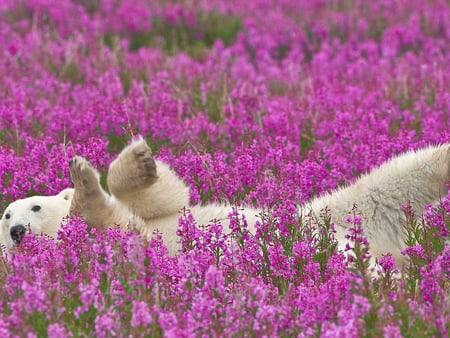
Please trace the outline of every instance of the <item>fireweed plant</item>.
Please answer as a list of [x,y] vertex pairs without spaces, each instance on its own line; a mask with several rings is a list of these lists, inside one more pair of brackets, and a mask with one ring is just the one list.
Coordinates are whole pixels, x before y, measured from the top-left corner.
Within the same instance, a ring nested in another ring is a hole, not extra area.
[[[390,254],[379,259],[376,273],[368,270],[370,243],[364,238],[364,220],[358,214],[357,200],[348,217],[349,228],[347,252],[337,251],[333,225],[326,209],[318,222],[296,212],[296,206],[314,196],[335,189],[400,152],[450,140],[449,4],[443,0],[427,1],[300,0],[202,1],[4,0],[0,6],[0,210],[15,199],[38,194],[55,194],[70,185],[68,162],[74,154],[88,158],[101,173],[133,135],[144,134],[158,158],[170,164],[191,188],[191,203],[230,201],[236,207],[231,216],[232,234],[224,234],[218,220],[199,228],[186,207],[180,214],[178,235],[183,247],[178,256],[169,256],[160,236],[146,242],[138,234],[111,229],[104,233],[90,232],[80,218],[67,219],[56,240],[31,234],[0,262],[0,336],[5,337],[117,336],[121,337],[318,336],[448,336],[450,329],[450,248],[448,244],[450,220],[450,196],[443,195],[439,205],[427,206],[423,215],[414,214],[411,204],[404,200],[407,265],[398,267]],[[246,221],[239,213],[240,205],[251,205],[264,211],[254,235],[247,231]]]

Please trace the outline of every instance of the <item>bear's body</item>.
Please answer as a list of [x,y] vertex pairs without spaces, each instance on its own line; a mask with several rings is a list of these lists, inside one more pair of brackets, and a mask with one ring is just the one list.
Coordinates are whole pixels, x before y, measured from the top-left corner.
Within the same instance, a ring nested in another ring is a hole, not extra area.
[[417,215],[421,215],[425,205],[436,204],[449,192],[446,184],[450,179],[450,143],[439,146],[433,146],[416,151],[405,153],[386,162],[359,178],[355,183],[312,200],[310,207],[316,216],[327,206],[330,211],[331,217],[336,226],[336,237],[342,250],[346,244],[345,236],[351,225],[344,223],[351,214],[352,208],[355,203],[361,217],[365,235],[369,241],[371,254],[375,257],[379,257],[383,254],[391,253],[399,264],[405,259],[401,252],[405,248],[404,235],[405,215],[401,205],[410,201]]
[[[153,159],[150,149],[144,140],[138,140],[125,148],[110,166],[107,179],[110,195],[101,188],[98,174],[86,159],[75,157],[70,164],[70,171],[75,190],[67,189],[59,195],[48,197],[34,197],[14,202],[7,208],[1,220],[0,237],[3,244],[9,249],[13,243],[13,226],[30,224],[32,232],[54,235],[59,228],[62,218],[70,212],[80,214],[89,226],[104,229],[110,226],[120,225],[125,231],[130,224],[145,236],[150,237],[157,229],[172,255],[181,248],[176,232],[181,210],[189,205],[189,189],[166,164]],[[303,215],[310,214],[314,217],[319,217],[322,210],[328,207],[337,232],[336,235],[340,248],[344,248],[346,241],[345,236],[350,225],[345,223],[355,203],[362,218],[365,235],[369,240],[371,252],[375,257],[391,252],[397,260],[402,261],[404,214],[400,205],[410,200],[420,214],[425,205],[434,203],[447,194],[446,182],[450,179],[450,143],[404,154],[387,162],[363,176],[351,185],[312,200],[299,210]],[[220,220],[227,232],[232,206],[211,204],[204,206],[194,206],[188,207],[198,224],[207,224],[213,220]],[[250,208],[244,208],[238,212],[245,216],[251,232],[255,231],[254,226],[261,211]],[[35,204],[41,205],[41,209],[58,210],[50,217],[53,211],[46,212],[47,220],[37,217],[38,211],[28,211]]]

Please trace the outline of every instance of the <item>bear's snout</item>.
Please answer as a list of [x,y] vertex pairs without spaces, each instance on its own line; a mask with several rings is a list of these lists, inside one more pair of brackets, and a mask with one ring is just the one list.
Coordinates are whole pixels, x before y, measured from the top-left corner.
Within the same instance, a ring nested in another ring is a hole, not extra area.
[[21,242],[22,240],[22,239],[26,233],[26,231],[25,226],[21,225],[14,225],[10,230],[10,234],[13,241],[17,244]]

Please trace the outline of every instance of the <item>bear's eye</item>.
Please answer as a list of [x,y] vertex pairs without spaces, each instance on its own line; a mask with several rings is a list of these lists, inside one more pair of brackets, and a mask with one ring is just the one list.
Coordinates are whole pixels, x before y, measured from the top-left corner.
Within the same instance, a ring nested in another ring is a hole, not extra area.
[[41,206],[38,205],[34,205],[31,210],[34,212],[37,212],[41,210]]
[[10,219],[10,214],[9,213],[5,215],[5,219]]

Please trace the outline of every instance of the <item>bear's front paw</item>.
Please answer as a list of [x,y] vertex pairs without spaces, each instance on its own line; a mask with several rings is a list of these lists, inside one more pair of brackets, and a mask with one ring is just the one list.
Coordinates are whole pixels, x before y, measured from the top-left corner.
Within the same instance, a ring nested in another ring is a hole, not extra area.
[[81,192],[88,195],[93,194],[100,191],[99,180],[99,175],[90,162],[83,158],[78,156],[73,157],[69,162],[70,176],[72,181],[74,185],[75,191]]

